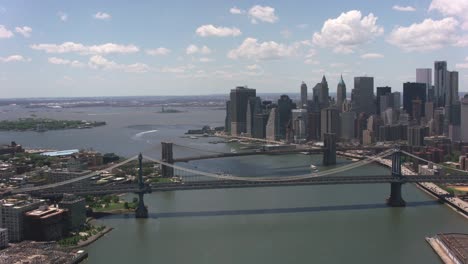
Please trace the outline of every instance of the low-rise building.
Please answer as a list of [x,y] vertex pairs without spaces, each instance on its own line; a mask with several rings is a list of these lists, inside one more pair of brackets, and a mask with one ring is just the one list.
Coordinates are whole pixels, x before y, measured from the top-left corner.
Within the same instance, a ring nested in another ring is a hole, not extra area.
[[55,170],[51,170],[46,173],[46,175],[48,183],[54,183],[68,180],[87,175],[88,174],[92,172],[90,170],[76,171],[70,171],[66,169],[57,169]]
[[3,200],[0,201],[0,227],[8,229],[8,235],[9,241],[14,242],[18,242],[24,239],[25,232],[25,228],[24,213],[35,209],[44,204],[44,200],[34,199],[31,198],[27,195],[17,195],[12,198]]
[[53,241],[61,239],[64,234],[66,221],[65,223],[65,210],[55,207],[44,206],[40,206],[39,208],[25,213],[26,232],[25,236],[28,240],[39,241]]
[[0,249],[2,249],[8,246],[8,240],[9,242],[8,235],[8,230],[5,228],[0,228]]

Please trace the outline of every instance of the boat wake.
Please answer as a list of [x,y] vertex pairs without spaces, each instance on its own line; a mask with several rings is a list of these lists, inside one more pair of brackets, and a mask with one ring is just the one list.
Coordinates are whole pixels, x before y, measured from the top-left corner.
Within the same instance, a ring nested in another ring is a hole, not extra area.
[[147,131],[144,131],[136,134],[131,138],[136,140],[142,138],[143,135],[157,132],[159,130],[151,130]]

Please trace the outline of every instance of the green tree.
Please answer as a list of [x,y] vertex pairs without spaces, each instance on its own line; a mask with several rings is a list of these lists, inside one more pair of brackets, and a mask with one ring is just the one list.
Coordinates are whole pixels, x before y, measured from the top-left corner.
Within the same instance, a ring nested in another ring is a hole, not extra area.
[[111,202],[112,200],[111,196],[107,195],[105,196],[104,196],[102,200],[103,200],[103,202],[107,204]]

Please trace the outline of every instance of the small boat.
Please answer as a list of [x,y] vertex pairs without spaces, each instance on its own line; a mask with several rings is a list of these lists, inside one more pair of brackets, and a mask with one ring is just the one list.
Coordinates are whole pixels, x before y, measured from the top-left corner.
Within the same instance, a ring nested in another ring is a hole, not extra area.
[[313,173],[314,172],[318,172],[318,169],[315,165],[311,164],[310,167]]
[[190,139],[198,139],[198,137],[194,136],[189,136]]

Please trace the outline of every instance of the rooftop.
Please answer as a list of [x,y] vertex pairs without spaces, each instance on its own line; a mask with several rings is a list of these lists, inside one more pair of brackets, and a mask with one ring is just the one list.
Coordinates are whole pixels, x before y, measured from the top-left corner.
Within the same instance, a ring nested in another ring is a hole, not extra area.
[[70,150],[65,150],[59,151],[47,152],[41,153],[41,155],[53,157],[60,156],[69,156],[75,153],[77,153],[80,151],[77,149],[72,149]]
[[437,236],[450,250],[462,263],[467,263],[468,261],[468,234],[454,233],[448,233],[446,234],[438,234]]
[[63,213],[64,211],[65,210],[54,207],[49,207],[46,206],[30,211],[25,214],[28,216],[32,216],[40,218],[46,218],[50,217]]

